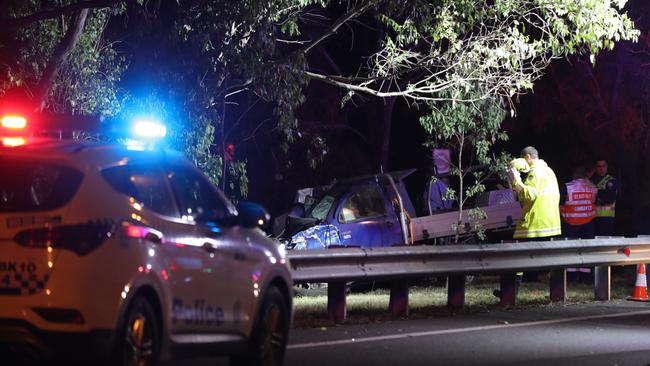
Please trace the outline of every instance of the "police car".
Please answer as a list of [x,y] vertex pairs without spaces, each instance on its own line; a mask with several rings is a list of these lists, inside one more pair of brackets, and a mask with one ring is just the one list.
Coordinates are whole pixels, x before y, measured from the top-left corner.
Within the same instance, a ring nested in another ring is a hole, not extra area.
[[[292,282],[283,248],[265,236],[260,228],[269,216],[260,205],[245,203],[235,206],[179,153],[140,144],[120,145],[56,139],[33,132],[42,128],[30,126],[30,120],[18,115],[3,116],[0,131],[0,360],[36,364],[54,360],[80,361],[85,364],[151,365],[163,360],[188,357],[228,355],[232,364],[278,365],[282,363],[292,314]],[[142,121],[133,129],[142,136],[163,136],[166,129],[154,121]]]

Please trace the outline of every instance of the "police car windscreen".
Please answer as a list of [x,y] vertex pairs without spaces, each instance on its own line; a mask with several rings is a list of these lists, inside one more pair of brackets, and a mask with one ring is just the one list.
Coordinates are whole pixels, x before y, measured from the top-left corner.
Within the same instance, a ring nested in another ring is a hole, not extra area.
[[82,173],[70,167],[32,159],[19,159],[0,157],[0,212],[15,212],[51,210],[64,205],[70,200],[78,189],[83,177]]

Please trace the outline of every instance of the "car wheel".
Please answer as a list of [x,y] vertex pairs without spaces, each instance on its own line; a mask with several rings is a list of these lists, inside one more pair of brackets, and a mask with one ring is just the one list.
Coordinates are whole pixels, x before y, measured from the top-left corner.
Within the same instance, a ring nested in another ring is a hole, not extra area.
[[236,366],[250,365],[261,366],[282,366],[288,336],[289,326],[289,317],[288,304],[278,288],[274,287],[270,287],[265,296],[253,329],[248,349],[243,354],[231,357],[231,365]]
[[125,366],[147,366],[156,364],[160,348],[159,326],[152,308],[148,301],[142,297],[136,297],[129,306],[117,339],[118,344],[117,355],[118,355],[117,364]]

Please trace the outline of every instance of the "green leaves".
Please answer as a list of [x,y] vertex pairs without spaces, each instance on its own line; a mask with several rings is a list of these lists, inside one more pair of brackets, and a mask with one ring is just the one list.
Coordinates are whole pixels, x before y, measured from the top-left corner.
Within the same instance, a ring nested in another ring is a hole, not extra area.
[[[120,107],[120,97],[116,86],[126,68],[126,59],[115,50],[115,44],[108,42],[104,37],[103,31],[111,17],[124,11],[123,3],[114,7],[92,10],[88,17],[82,34],[69,57],[65,60],[46,98],[46,108],[52,112],[61,113],[114,115]],[[0,95],[13,87],[32,86],[37,84],[54,49],[58,45],[71,23],[72,15],[32,23],[18,30],[16,34],[16,41],[20,44],[15,65],[7,65],[10,76],[0,84]],[[22,2],[18,2],[7,10],[12,17],[24,16],[42,10],[42,1],[31,0]],[[68,5],[71,1],[62,1],[60,5]]]
[[[485,191],[486,187],[483,183],[487,177],[499,172],[499,167],[506,164],[491,155],[491,149],[496,142],[507,140],[507,135],[499,130],[506,113],[498,98],[479,98],[482,94],[476,87],[465,94],[461,94],[451,100],[447,99],[442,101],[428,103],[431,113],[419,119],[421,124],[430,136],[426,145],[435,148],[448,148],[456,157],[452,159],[450,173],[458,178],[460,189],[456,198],[461,216],[466,202]],[[478,221],[482,219],[478,211],[469,210],[468,216],[479,236],[484,234],[480,229]],[[456,98],[466,100],[473,100],[473,102],[453,103]],[[477,164],[486,168],[476,170]],[[461,231],[456,231],[457,235],[463,234]],[[456,226],[458,230],[463,228]]]

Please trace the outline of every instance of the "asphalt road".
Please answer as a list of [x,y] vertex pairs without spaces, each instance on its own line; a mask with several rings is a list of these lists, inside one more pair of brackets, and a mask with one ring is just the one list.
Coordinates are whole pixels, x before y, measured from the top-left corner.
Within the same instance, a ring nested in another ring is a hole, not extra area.
[[[292,329],[285,362],[285,366],[404,365],[531,365],[650,365],[650,303],[617,301],[594,303],[583,305],[551,306],[543,308],[494,312],[439,318],[394,321],[375,324],[339,326],[328,328]],[[227,360],[220,360],[183,362],[177,365],[228,365]]]

